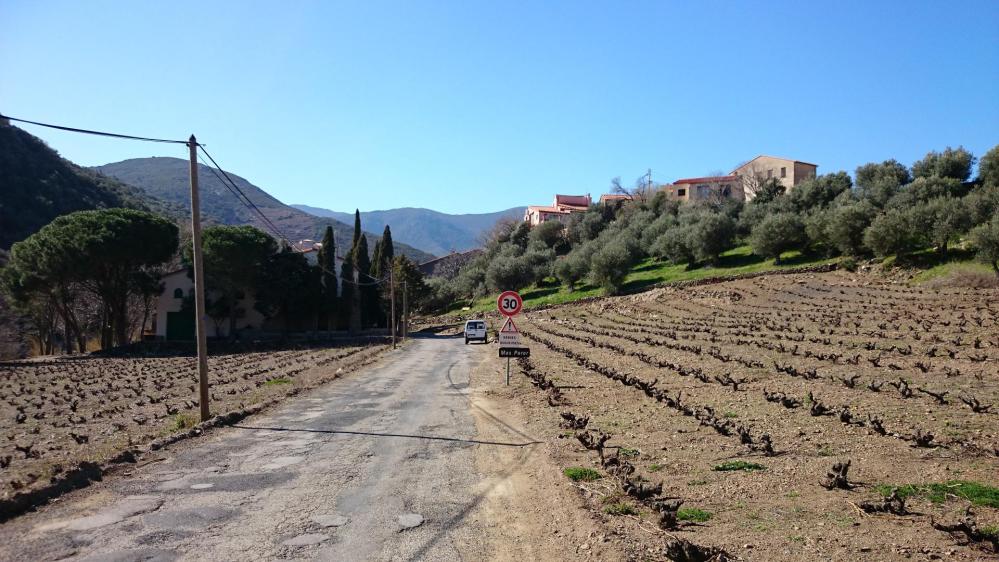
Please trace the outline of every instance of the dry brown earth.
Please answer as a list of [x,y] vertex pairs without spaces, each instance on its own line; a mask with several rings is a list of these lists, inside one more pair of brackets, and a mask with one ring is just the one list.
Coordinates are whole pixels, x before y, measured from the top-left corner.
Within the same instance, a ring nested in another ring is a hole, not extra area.
[[[596,534],[631,559],[661,559],[664,545],[678,538],[719,548],[746,560],[872,560],[985,559],[994,556],[984,544],[971,545],[931,526],[931,520],[954,522],[971,503],[950,493],[942,503],[912,496],[906,504],[912,515],[866,514],[857,505],[881,498],[874,486],[970,481],[999,486],[999,292],[992,290],[922,290],[841,272],[761,277],[690,288],[671,288],[526,314],[518,324],[530,338],[533,358],[517,368],[509,399],[519,403],[534,435],[545,442],[557,467],[593,467],[605,477],[576,487],[601,527]],[[617,451],[637,468],[636,477],[663,484],[662,495],[683,499],[683,507],[707,511],[711,518],[666,532],[658,528],[658,515],[648,504],[622,494],[621,486],[560,422],[562,411],[590,417],[588,429],[608,432],[607,455]],[[819,485],[834,463],[849,460],[852,490],[828,490]],[[555,381],[563,402],[532,387],[524,369]],[[979,527],[997,529],[999,512],[996,507],[972,506]],[[760,464],[765,470],[725,472],[712,468],[735,459]],[[640,515],[610,515],[604,512],[609,504],[630,504]],[[661,390],[681,403],[672,408],[651,395]],[[994,407],[989,412],[976,413],[961,397]],[[767,400],[765,393],[782,393],[794,407]],[[776,454],[764,453],[763,434],[770,436]],[[830,410],[813,416],[815,402]],[[656,380],[652,393],[638,387]]]

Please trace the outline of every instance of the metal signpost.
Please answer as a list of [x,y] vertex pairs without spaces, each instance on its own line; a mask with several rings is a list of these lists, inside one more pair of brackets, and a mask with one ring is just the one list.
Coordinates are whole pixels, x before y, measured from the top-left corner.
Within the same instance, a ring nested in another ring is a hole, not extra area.
[[509,385],[510,379],[510,359],[514,357],[530,357],[530,349],[521,344],[519,332],[512,318],[522,310],[523,302],[519,294],[513,291],[504,291],[498,298],[497,303],[499,312],[507,318],[498,334],[499,346],[499,357],[507,358],[506,379],[506,384]]

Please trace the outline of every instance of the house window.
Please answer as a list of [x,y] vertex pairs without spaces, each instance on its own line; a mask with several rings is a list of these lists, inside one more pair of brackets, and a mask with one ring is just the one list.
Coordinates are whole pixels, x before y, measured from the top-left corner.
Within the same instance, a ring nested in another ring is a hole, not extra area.
[[173,292],[174,298],[183,298],[183,290],[180,288],[175,288],[174,293]]
[[678,197],[682,197],[686,196],[686,189],[682,188],[681,188],[677,190],[677,195]]
[[768,169],[767,174],[767,178],[769,179],[773,177],[773,169]]
[[722,195],[728,198],[731,194],[731,190],[730,186],[724,186],[722,190]]
[[781,167],[780,172],[780,177],[782,178],[786,178],[786,167]]

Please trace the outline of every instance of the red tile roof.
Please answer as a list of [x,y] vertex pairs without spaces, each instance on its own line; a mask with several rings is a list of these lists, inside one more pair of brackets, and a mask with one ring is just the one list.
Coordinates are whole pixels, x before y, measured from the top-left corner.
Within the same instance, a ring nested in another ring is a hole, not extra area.
[[592,201],[589,196],[573,195],[563,195],[557,194],[555,197],[555,205],[563,205],[577,207],[588,207]]
[[737,181],[739,176],[731,175],[726,176],[717,176],[709,177],[689,178],[676,180],[673,184],[683,184],[706,183]]

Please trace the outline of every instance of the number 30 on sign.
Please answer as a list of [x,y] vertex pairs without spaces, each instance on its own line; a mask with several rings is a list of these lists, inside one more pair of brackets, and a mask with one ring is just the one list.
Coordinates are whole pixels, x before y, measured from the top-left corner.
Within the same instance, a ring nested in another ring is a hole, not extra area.
[[497,303],[499,312],[504,315],[510,317],[517,315],[520,312],[523,305],[522,299],[518,293],[513,291],[505,291],[499,295]]

